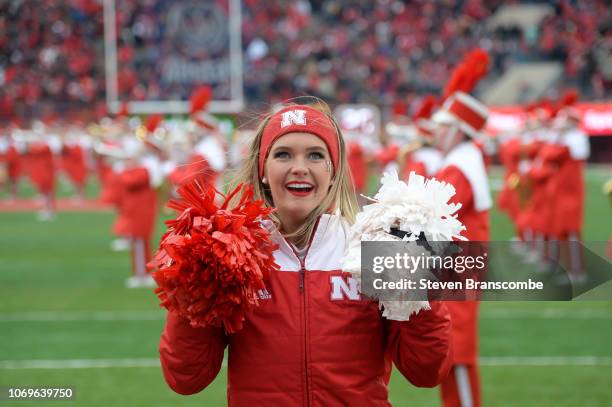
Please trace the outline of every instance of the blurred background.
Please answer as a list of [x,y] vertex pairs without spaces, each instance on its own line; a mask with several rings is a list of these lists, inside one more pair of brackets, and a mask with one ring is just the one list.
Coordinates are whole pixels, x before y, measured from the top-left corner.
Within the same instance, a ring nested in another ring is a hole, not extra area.
[[[352,168],[354,178],[363,178],[359,191],[373,195],[383,169],[395,164],[402,169],[399,152],[419,139],[417,121],[442,104],[447,87],[466,54],[477,48],[488,54],[487,72],[469,91],[488,106],[491,112],[482,144],[489,166],[489,182],[496,199],[507,181],[508,166],[500,153],[506,139],[562,131],[555,119],[567,107],[575,114],[575,125],[587,138],[591,154],[582,160],[584,189],[582,239],[602,248],[597,254],[609,260],[606,244],[612,234],[612,8],[607,0],[552,1],[234,0],[0,0],[0,386],[73,386],[76,405],[226,405],[225,368],[210,387],[189,399],[175,394],[164,384],[156,351],[165,317],[137,254],[140,241],[147,252],[154,251],[172,213],[164,208],[177,186],[204,170],[222,191],[245,156],[245,147],[262,114],[281,101],[304,95],[320,96],[337,114],[349,143],[359,146],[362,169]],[[484,405],[604,406],[612,399],[612,298],[600,297],[600,301],[544,302],[486,302],[481,305],[480,326],[481,371]],[[394,405],[440,405],[437,389],[416,389],[394,372],[389,395]],[[504,207],[491,210],[492,241],[510,241],[516,234],[514,221]],[[139,175],[136,169],[147,169],[150,191],[129,202],[120,180],[122,174]]]

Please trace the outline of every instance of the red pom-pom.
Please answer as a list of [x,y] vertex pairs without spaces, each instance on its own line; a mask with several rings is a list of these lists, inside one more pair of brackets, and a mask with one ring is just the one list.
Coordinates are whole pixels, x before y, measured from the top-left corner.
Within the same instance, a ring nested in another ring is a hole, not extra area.
[[[254,201],[252,187],[240,185],[226,197],[220,206],[215,203],[216,190],[204,181],[197,179],[178,188],[179,199],[170,201],[169,207],[180,212],[177,218],[166,222],[169,228],[162,238],[159,249],[154,259],[149,263],[149,267],[158,269],[153,276],[159,287],[155,291],[161,301],[161,306],[178,313],[189,320],[193,327],[223,326],[227,334],[241,330],[247,311],[258,304],[257,291],[265,288],[264,281],[271,271],[280,269],[274,260],[273,253],[278,246],[271,241],[268,231],[261,225],[260,220],[272,212],[272,208],[264,207],[262,200]],[[233,209],[228,209],[229,203],[238,193],[242,193],[239,203]]]

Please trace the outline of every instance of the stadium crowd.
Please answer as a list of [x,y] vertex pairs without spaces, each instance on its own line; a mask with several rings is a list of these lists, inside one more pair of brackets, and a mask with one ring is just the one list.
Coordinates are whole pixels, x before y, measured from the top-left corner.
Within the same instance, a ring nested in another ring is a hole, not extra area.
[[[536,34],[506,28],[485,34],[486,19],[507,2],[474,0],[458,1],[377,1],[301,0],[293,2],[244,0],[243,4],[242,41],[244,56],[244,86],[247,103],[269,103],[303,93],[321,96],[332,103],[370,102],[389,107],[395,99],[431,92],[439,92],[457,60],[469,49],[479,45],[488,50],[492,59],[492,68],[489,78],[496,78],[511,62],[546,58],[564,62],[566,81],[579,87],[584,98],[602,98],[612,87],[611,57],[612,37],[609,8],[603,0],[553,2],[555,12],[543,20]],[[41,117],[78,112],[82,114],[94,112],[99,118],[105,114],[104,33],[102,3],[95,0],[42,0],[34,2],[2,0],[0,7],[0,117]],[[141,100],[165,97],[150,68],[160,55],[152,46],[161,34],[156,29],[155,13],[163,8],[163,1],[118,3],[118,25],[122,27],[118,50],[119,69],[118,80],[120,99]],[[182,97],[187,98],[191,90],[184,88]]]

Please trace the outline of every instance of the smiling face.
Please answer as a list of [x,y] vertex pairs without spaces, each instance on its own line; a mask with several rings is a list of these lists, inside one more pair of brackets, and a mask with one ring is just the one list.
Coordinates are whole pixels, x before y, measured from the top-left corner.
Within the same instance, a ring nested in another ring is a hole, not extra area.
[[311,211],[315,209],[323,200],[328,193],[332,178],[333,172],[329,151],[324,141],[315,135],[308,133],[289,133],[278,138],[272,146],[265,164],[265,174],[264,178],[271,192],[273,201],[284,231],[290,233],[299,228]]

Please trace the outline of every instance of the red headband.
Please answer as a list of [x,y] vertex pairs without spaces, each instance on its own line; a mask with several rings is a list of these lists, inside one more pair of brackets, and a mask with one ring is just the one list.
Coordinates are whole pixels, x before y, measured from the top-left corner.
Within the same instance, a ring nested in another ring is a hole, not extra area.
[[329,118],[322,112],[309,106],[301,105],[297,105],[284,108],[273,115],[264,129],[260,145],[259,154],[259,176],[263,178],[264,172],[264,164],[272,144],[280,137],[286,134],[294,132],[299,132],[310,133],[317,136],[324,141],[329,151],[334,168],[338,168],[339,156],[338,136],[335,127]]

